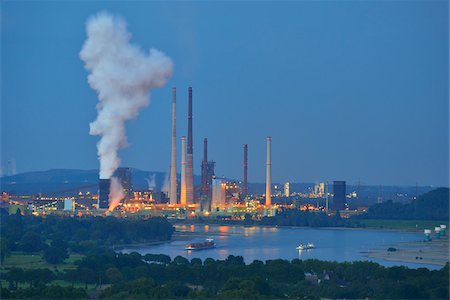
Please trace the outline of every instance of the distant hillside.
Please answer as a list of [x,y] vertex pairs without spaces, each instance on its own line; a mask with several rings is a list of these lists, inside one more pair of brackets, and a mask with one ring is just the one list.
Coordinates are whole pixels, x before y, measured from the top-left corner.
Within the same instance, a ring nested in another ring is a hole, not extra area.
[[449,216],[449,203],[450,201],[449,188],[438,188],[422,195],[408,204],[395,203],[391,201],[379,204],[376,204],[370,207],[368,212],[365,217],[372,219],[411,219],[434,220],[448,220]]
[[[63,169],[52,169],[52,170],[36,172],[28,172],[1,178],[1,190],[13,194],[37,194],[41,193],[45,195],[57,194],[62,195],[72,195],[78,192],[78,191],[96,193],[98,186],[98,170],[85,170]],[[140,190],[145,190],[149,188],[149,184],[154,185],[156,190],[161,190],[165,179],[165,172],[160,172],[144,171],[136,169],[132,169],[132,182],[135,189]],[[200,182],[199,176],[193,176],[196,183]]]
[[[0,178],[0,185],[1,191],[5,191],[11,194],[28,194],[36,195],[40,193],[47,195],[52,195],[56,194],[66,196],[73,195],[79,191],[86,192],[96,193],[98,186],[98,170],[56,169],[36,172],[28,172],[6,177]],[[359,197],[357,200],[349,199],[348,201],[358,205],[371,205],[381,196],[383,200],[392,199],[396,202],[408,203],[413,196],[425,193],[434,188],[427,186],[418,187],[412,186],[385,186],[353,185],[347,184],[347,193],[356,191]],[[137,169],[132,169],[132,182],[135,190],[147,190],[151,182],[155,187],[155,191],[160,191],[164,183],[166,175],[166,172],[144,171]],[[300,183],[290,182],[290,192],[304,192],[313,190],[314,183]],[[265,183],[248,183],[249,194],[261,194],[265,193]],[[194,175],[194,181],[195,185],[201,185],[201,176]],[[273,188],[275,194],[275,184],[279,191],[283,192],[284,186],[279,183],[274,183]],[[333,187],[332,182],[329,182],[329,192],[333,193]],[[178,180],[181,178],[178,173]]]

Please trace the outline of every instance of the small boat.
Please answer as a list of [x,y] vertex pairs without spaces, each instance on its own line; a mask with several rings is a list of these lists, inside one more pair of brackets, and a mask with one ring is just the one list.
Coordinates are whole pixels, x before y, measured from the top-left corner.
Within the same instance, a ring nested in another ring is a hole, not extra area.
[[214,248],[215,246],[214,240],[212,238],[208,238],[203,242],[198,242],[190,243],[186,245],[185,250],[201,250],[205,249]]
[[316,246],[312,243],[307,243],[306,245],[300,244],[297,248],[296,246],[296,250],[304,250],[316,248],[314,247]]

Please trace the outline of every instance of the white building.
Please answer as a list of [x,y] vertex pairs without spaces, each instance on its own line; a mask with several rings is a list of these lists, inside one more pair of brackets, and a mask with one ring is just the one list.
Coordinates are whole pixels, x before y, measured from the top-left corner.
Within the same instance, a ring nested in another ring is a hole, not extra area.
[[64,209],[62,210],[67,211],[74,211],[75,205],[75,203],[73,199],[67,198],[65,199],[64,200]]
[[287,181],[284,185],[284,195],[285,197],[289,197],[290,195],[290,183],[288,182]]

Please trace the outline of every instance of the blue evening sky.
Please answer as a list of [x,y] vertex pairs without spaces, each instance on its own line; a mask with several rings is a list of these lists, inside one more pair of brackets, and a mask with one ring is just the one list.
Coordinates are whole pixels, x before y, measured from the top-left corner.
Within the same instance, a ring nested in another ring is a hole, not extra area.
[[142,110],[137,118],[127,124],[129,147],[121,151],[122,165],[155,171],[167,171],[170,163],[171,123],[171,86],[178,88],[178,140],[187,133],[187,87],[192,84],[194,91],[194,153],[195,173],[200,174],[203,138],[209,138],[209,158],[216,161],[216,175],[242,179],[243,143],[249,143],[249,180],[263,182],[265,177],[265,136],[273,136],[273,181],[307,182],[329,180],[345,180],[349,183],[400,185],[449,185],[449,37],[448,0],[437,1],[366,1],[164,2],[67,2],[1,1],[1,161],[4,171],[8,159],[15,159],[18,172],[59,168],[98,169],[95,145],[99,138],[88,135],[89,123],[95,119],[97,98],[87,82],[87,73],[78,55],[86,36],[84,23],[88,17],[102,10],[124,17],[133,36],[132,42],[147,50],[152,47],[162,50],[175,61],[175,74],[165,87],[153,92],[150,106]]

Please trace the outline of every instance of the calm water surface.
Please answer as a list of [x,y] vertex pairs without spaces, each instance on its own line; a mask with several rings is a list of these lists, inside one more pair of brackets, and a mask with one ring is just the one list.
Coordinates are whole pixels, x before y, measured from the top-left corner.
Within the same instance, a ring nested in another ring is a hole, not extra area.
[[[343,261],[370,260],[381,264],[385,266],[402,265],[414,268],[425,267],[432,269],[440,269],[441,266],[422,264],[386,261],[381,259],[367,258],[365,253],[371,249],[386,249],[390,246],[403,242],[419,241],[423,238],[421,233],[380,230],[367,230],[332,228],[293,228],[226,226],[210,225],[177,225],[176,229],[175,240],[163,244],[151,246],[132,246],[124,248],[120,252],[128,253],[134,251],[144,255],[148,253],[169,255],[173,258],[179,255],[191,259],[195,257],[203,260],[209,257],[216,259],[225,259],[230,255],[242,255],[247,263],[257,259],[262,261],[281,258],[291,260],[295,258],[306,259],[316,259],[342,262]],[[216,248],[193,251],[184,250],[186,244],[193,241],[202,241],[207,237],[215,238]],[[299,251],[295,249],[298,243],[315,243],[315,249]]]

